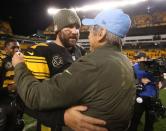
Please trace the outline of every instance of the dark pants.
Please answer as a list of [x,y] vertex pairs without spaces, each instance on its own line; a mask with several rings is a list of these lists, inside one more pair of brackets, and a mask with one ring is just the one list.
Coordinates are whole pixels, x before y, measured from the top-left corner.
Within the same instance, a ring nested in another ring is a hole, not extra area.
[[16,108],[11,106],[10,103],[8,103],[0,105],[0,111],[1,109],[0,116],[1,116],[0,119],[0,131],[16,131],[16,127],[17,113]]
[[6,115],[4,113],[2,108],[0,108],[0,131],[5,131],[6,123],[6,119],[7,121]]
[[17,98],[17,104],[20,110],[22,110],[22,112],[23,112],[36,119],[37,119],[37,131],[41,131],[41,125],[43,124],[49,127],[51,127],[51,131],[62,131],[62,125],[64,125],[63,120],[64,109],[61,109],[49,111],[41,111],[33,110],[25,106],[25,105],[19,96]]
[[22,131],[24,124],[24,123],[22,119],[22,113],[19,113],[19,112],[16,105],[15,100],[15,94],[6,93],[6,95],[4,92],[2,96],[1,94],[0,105],[0,131]]
[[152,106],[151,107],[151,102],[150,98],[145,98],[147,97],[143,98],[143,103],[137,103],[137,102],[135,103],[134,112],[131,123],[129,131],[137,131],[138,126],[142,116],[145,111],[145,120],[144,131],[153,131],[153,125],[155,121],[155,113]]

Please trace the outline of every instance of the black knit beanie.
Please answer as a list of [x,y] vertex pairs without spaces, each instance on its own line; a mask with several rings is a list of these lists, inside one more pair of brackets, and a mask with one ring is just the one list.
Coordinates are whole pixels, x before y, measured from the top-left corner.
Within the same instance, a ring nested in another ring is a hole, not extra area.
[[54,16],[54,28],[56,32],[62,29],[67,26],[75,24],[76,26],[80,27],[81,25],[80,19],[76,13],[75,11],[68,9],[62,9],[58,11]]

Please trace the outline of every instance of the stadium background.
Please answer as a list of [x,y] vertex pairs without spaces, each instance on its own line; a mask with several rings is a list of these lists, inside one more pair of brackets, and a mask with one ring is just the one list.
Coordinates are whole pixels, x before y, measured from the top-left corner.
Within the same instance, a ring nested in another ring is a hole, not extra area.
[[[161,57],[162,57],[166,58],[166,2],[163,2],[163,4],[159,3],[155,3],[155,8],[153,8],[153,5],[140,4],[136,6],[134,6],[130,8],[123,8],[125,12],[126,12],[131,16],[132,20],[132,27],[127,35],[127,37],[123,39],[123,52],[133,61],[134,61],[134,57],[137,52],[140,51],[144,51],[147,55],[150,58],[155,59]],[[20,43],[22,50],[23,51],[30,46],[34,44],[39,44],[37,43],[53,40],[54,33],[53,30],[53,24],[51,21],[47,28],[43,30],[39,30],[34,34],[26,36],[18,35],[13,33],[12,27],[10,23],[10,21],[6,21],[0,20],[0,48],[2,48],[5,40],[10,39],[8,38],[13,38],[17,39]],[[88,51],[89,51],[89,45],[87,37],[88,37],[88,26],[82,26],[80,32],[80,40],[77,42],[80,44]],[[166,118],[164,118],[155,123],[155,130],[153,131],[165,131],[166,129]],[[160,90],[160,96],[164,105],[166,105],[166,91],[164,88],[161,92]],[[35,122],[34,121],[33,119],[27,116],[25,116],[26,125],[30,125]],[[89,15],[89,17],[94,17],[97,12],[97,10],[87,15],[86,13],[86,17]],[[79,12],[78,13],[81,19],[85,17],[85,13]],[[140,125],[139,130],[142,131],[144,121],[142,119],[142,123]],[[30,127],[29,131],[33,131],[32,127],[31,129]]]

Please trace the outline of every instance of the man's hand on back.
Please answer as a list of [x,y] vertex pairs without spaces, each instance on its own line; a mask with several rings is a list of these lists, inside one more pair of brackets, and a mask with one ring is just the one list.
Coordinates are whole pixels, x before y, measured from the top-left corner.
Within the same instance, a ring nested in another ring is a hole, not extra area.
[[83,112],[87,110],[87,107],[85,106],[74,106],[76,107],[72,107],[66,110],[64,114],[64,118],[65,124],[71,128],[75,131],[108,131],[107,129],[103,127],[106,123],[104,120],[102,120],[88,116],[85,115],[80,112]]

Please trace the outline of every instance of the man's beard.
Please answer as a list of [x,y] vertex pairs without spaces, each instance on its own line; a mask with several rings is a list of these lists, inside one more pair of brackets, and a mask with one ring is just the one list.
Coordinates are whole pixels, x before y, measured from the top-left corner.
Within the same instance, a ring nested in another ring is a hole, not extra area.
[[59,33],[59,38],[62,43],[64,47],[68,48],[72,48],[75,47],[76,44],[78,39],[77,35],[73,36],[75,35],[71,36],[68,36],[62,32]]

